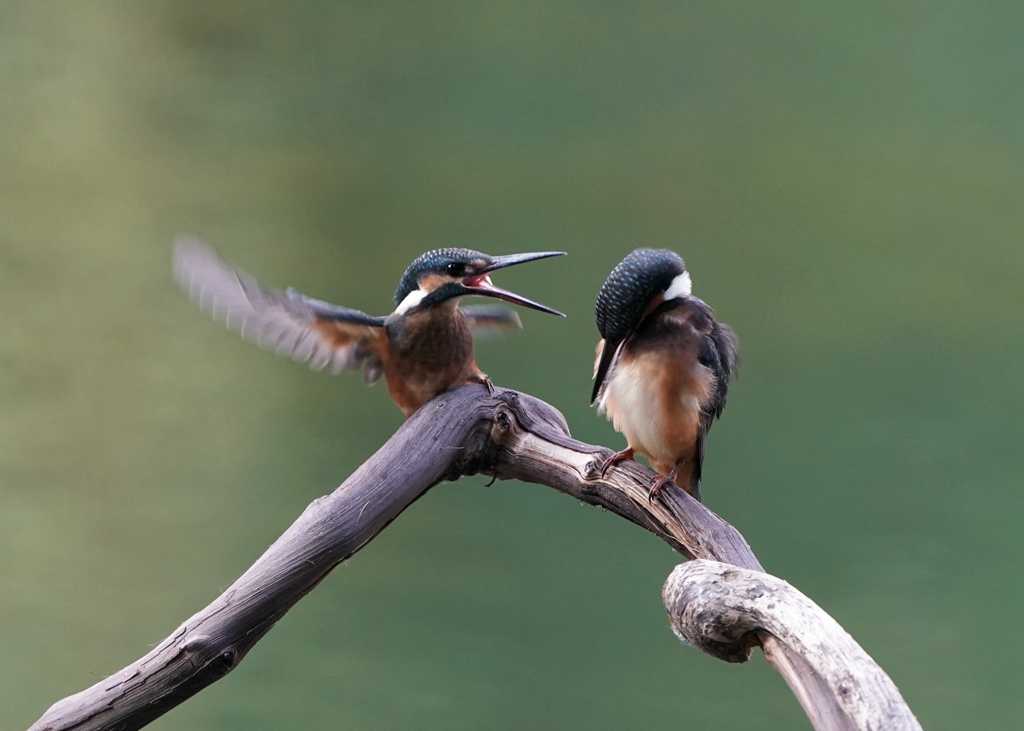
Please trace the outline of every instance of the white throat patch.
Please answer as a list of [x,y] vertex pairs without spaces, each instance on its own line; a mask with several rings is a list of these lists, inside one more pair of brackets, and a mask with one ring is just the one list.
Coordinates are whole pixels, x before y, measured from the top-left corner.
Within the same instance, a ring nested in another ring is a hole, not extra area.
[[409,293],[402,301],[395,310],[394,314],[403,315],[420,303],[429,293],[425,290],[421,289],[417,289]]
[[690,296],[692,289],[692,283],[691,278],[688,272],[685,271],[674,278],[665,292],[664,297],[666,301],[678,298],[684,296]]

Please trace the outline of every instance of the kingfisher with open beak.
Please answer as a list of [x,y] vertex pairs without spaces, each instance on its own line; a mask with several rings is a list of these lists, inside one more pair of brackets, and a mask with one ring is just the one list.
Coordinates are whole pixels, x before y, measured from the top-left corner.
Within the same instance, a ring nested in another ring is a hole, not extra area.
[[600,473],[637,452],[646,457],[660,475],[651,486],[650,499],[668,482],[674,482],[699,501],[705,438],[714,420],[722,415],[730,382],[739,358],[738,340],[732,329],[716,320],[712,308],[691,294],[691,279],[682,258],[670,250],[642,248],[634,250],[614,268],[599,292],[595,310],[597,327],[602,337],[598,345],[591,405],[596,401],[599,409],[627,439],[627,448],[611,456],[603,465]]
[[253,277],[219,258],[209,246],[192,236],[177,237],[174,248],[174,276],[179,285],[204,310],[257,345],[291,357],[317,370],[329,367],[333,373],[365,366],[365,380],[373,385],[383,373],[391,397],[407,417],[436,395],[466,383],[492,384],[474,361],[473,336],[521,328],[517,313],[500,307],[458,307],[461,296],[476,295],[494,298],[560,316],[560,312],[494,285],[489,275],[504,267],[565,254],[561,252],[528,253],[493,257],[470,249],[450,248],[432,250],[416,258],[405,271],[395,295],[396,309],[389,316],[379,317],[316,300],[289,289],[283,292],[260,285]]

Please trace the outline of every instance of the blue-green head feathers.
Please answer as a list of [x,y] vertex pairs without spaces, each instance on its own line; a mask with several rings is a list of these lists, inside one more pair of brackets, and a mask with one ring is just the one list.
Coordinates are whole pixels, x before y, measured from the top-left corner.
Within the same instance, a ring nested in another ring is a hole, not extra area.
[[466,271],[467,265],[471,262],[490,261],[491,257],[478,251],[462,248],[443,248],[429,251],[416,258],[405,271],[394,297],[396,305],[401,304],[409,294],[417,289],[420,279],[428,273],[445,274],[454,277],[461,277]]
[[680,294],[689,294],[689,283],[683,259],[676,253],[664,249],[638,248],[632,252],[614,268],[601,288],[596,301],[595,316],[597,327],[603,338],[608,341],[620,341],[636,328],[652,300],[661,293],[680,287]]

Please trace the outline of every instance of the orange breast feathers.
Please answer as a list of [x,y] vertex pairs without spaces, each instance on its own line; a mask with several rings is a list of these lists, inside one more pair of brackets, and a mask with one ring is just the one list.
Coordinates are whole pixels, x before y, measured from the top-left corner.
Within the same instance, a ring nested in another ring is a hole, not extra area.
[[439,394],[465,383],[482,381],[486,377],[474,361],[472,335],[465,318],[453,303],[453,312],[444,307],[433,308],[410,315],[395,325],[389,332],[389,348],[384,360],[384,373],[392,398],[407,416]]
[[[668,474],[680,458],[691,460],[694,454],[703,408],[713,398],[715,377],[712,371],[697,361],[695,347],[650,349],[637,353],[632,352],[627,342],[609,378],[598,407],[613,423],[615,429],[625,436],[630,447],[647,457],[656,471],[662,474]],[[598,359],[604,341],[598,345]]]

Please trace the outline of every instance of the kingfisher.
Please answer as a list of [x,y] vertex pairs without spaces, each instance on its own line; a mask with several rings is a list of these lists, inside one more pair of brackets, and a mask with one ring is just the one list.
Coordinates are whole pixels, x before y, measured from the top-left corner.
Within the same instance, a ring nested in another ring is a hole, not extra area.
[[206,312],[257,345],[308,364],[314,371],[328,368],[334,373],[364,367],[365,381],[372,386],[383,374],[392,398],[407,418],[436,395],[466,383],[481,383],[492,389],[491,382],[473,359],[473,335],[499,334],[522,326],[516,311],[494,306],[458,307],[459,299],[472,294],[494,298],[563,317],[557,310],[493,285],[490,273],[517,264],[561,255],[565,252],[546,252],[493,256],[465,248],[445,248],[429,251],[416,258],[405,271],[394,297],[397,308],[389,315],[380,317],[310,298],[290,288],[283,292],[261,285],[252,276],[221,259],[206,243],[192,236],[178,236],[175,241],[173,257],[174,277],[181,288]]
[[597,346],[592,402],[626,438],[628,447],[606,459],[601,469],[602,476],[613,465],[641,453],[660,475],[652,484],[649,497],[652,501],[664,485],[673,481],[699,501],[705,440],[714,420],[720,417],[725,407],[729,383],[736,370],[740,347],[733,329],[717,321],[711,307],[692,294],[692,281],[681,256],[667,249],[639,248],[632,252],[614,268],[603,285],[596,300],[595,319],[601,338]]

